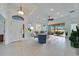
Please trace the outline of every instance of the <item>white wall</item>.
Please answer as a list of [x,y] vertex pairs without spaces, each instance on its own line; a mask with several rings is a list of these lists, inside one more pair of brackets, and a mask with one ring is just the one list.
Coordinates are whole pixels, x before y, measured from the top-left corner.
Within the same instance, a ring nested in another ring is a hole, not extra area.
[[[17,4],[7,4],[7,9],[6,10],[7,10],[7,18],[6,18],[6,22],[5,25],[6,27],[5,27],[5,30],[6,32],[5,32],[5,40],[6,40],[6,43],[5,44],[8,44],[15,41],[18,41],[18,40],[26,40],[25,38],[24,39],[22,38],[22,39],[18,38],[18,36],[20,36],[20,33],[22,32],[22,30],[20,30],[19,28],[22,27],[21,25],[23,25],[23,23],[24,23],[24,25],[26,25],[26,28],[27,28],[27,17],[29,14],[27,14],[27,16],[26,16],[26,14],[23,15],[18,14],[18,9],[19,9],[18,5]],[[13,15],[19,15],[21,16],[24,17],[24,22],[19,22],[19,25],[18,25],[17,21],[14,22],[12,18]],[[25,36],[26,38],[29,36],[27,35],[28,33],[26,31]],[[23,35],[21,34],[21,35]],[[28,12],[27,13],[28,13]],[[18,30],[18,31],[17,30]]]
[[[0,32],[2,33],[0,34],[4,33],[4,22],[5,21],[7,20],[7,11],[6,7],[7,9],[7,4],[6,3],[4,4],[5,3],[0,3],[0,14],[2,18],[2,20],[1,20],[0,20],[1,22],[2,21],[1,23],[0,21],[0,26],[1,27],[3,27],[2,30],[0,27],[1,30]],[[8,39],[7,41],[8,38],[7,33],[6,34],[7,30],[4,35],[4,43],[7,43]],[[3,21],[3,18],[4,20],[4,21]]]
[[6,4],[0,3],[0,34],[4,34],[4,23],[6,15]]
[[4,34],[4,22],[5,20],[3,16],[1,14],[0,17],[0,34]]
[[[17,14],[17,13],[15,10],[18,10],[14,8],[14,6],[11,7],[11,6],[7,5],[7,19],[6,19],[6,23],[5,23],[5,30],[6,32],[5,32],[5,39],[6,39],[6,43],[5,44],[8,44],[15,41],[22,40],[20,39],[20,34],[19,33],[21,33],[21,31],[22,29],[20,27],[23,27],[21,26],[22,25],[22,22],[13,21],[14,19],[12,19],[12,16]],[[12,8],[13,7],[13,8]]]

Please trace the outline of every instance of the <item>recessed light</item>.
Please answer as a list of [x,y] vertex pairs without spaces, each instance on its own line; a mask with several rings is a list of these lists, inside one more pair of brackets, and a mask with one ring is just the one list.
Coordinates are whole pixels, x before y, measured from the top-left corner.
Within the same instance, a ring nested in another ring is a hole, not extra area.
[[53,7],[52,9],[51,7],[50,11],[54,11]]

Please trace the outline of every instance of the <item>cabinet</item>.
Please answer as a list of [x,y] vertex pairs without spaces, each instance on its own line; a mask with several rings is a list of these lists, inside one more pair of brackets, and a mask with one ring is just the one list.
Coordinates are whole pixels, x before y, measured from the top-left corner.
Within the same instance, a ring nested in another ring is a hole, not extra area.
[[0,42],[3,42],[3,36],[4,35],[0,34]]

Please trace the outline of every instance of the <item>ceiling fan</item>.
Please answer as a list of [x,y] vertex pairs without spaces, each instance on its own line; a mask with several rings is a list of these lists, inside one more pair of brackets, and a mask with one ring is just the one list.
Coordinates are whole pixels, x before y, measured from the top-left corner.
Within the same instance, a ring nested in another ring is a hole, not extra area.
[[48,21],[53,21],[54,19],[55,18],[51,18],[49,15],[48,18],[49,16]]
[[75,10],[71,10],[67,13],[69,14],[66,14],[61,17],[54,18],[56,19],[61,18],[67,16],[68,16],[73,13],[75,12]]

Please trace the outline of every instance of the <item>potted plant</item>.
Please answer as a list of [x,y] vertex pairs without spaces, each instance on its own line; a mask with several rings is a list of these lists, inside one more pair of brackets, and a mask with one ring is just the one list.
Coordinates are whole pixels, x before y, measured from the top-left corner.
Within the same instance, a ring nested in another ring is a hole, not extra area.
[[76,27],[77,31],[72,30],[71,37],[70,35],[69,39],[71,43],[71,46],[75,48],[79,48],[79,29],[77,25]]

